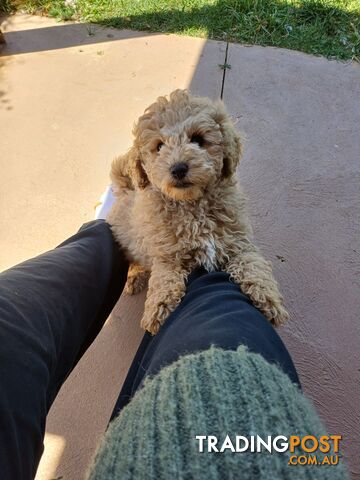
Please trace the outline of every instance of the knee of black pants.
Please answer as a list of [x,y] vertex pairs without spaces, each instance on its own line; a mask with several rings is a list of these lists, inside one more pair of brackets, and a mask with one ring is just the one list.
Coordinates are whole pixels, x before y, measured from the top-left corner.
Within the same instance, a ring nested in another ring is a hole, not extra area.
[[261,354],[266,360],[279,366],[290,378],[294,382],[300,385],[299,379],[291,358],[281,339],[273,327],[263,315],[252,305],[248,297],[242,293],[237,285],[230,281],[228,273],[218,272],[207,273],[203,269],[199,269],[190,274],[186,294],[181,303],[169,317],[155,338],[146,333],[128,375],[114,413],[124,406],[142,384],[145,377],[155,375],[161,368],[172,363],[184,355],[205,350],[213,346],[225,349],[236,350],[239,345],[244,345],[252,352]]

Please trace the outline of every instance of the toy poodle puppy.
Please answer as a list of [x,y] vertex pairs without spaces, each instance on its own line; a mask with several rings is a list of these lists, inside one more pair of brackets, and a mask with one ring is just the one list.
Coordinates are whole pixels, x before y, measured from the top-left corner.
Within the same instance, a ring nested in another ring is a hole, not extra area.
[[266,261],[250,239],[251,229],[245,210],[245,197],[238,183],[236,171],[242,152],[241,140],[222,102],[194,96],[183,90],[176,90],[168,97],[161,97],[146,110],[133,128],[134,142],[128,153],[115,159],[112,165],[111,176],[117,198],[107,218],[116,239],[126,252],[131,264],[129,269],[126,291],[132,295],[144,288],[148,276],[149,286],[141,326],[154,335],[180,302],[185,293],[187,277],[193,269],[201,265],[208,271],[221,270],[229,273],[230,277],[251,300],[254,305],[275,325],[281,325],[288,317],[270,263]]

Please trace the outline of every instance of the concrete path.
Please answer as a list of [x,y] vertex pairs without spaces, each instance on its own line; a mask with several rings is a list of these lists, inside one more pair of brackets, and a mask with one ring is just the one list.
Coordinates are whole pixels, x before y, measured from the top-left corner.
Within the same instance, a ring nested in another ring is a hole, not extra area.
[[[360,68],[280,49],[230,45],[223,97],[248,140],[239,173],[248,195],[257,243],[273,263],[292,315],[291,321],[280,332],[293,356],[305,391],[314,402],[330,432],[344,435],[343,452],[355,479],[360,478],[360,461],[356,447],[360,432],[360,377],[359,268],[360,144],[358,127],[360,123]],[[108,182],[110,160],[130,146],[132,122],[155,98],[176,88],[188,87],[195,93],[215,98],[220,95],[223,71],[218,67],[225,60],[225,43],[183,37],[114,30],[80,24],[60,24],[50,19],[28,16],[14,16],[1,25],[7,41],[0,64],[0,163],[2,182],[0,193],[0,270],[55,246],[93,216],[94,205]],[[45,451],[37,477],[42,480],[63,476],[66,480],[81,479],[105,427],[114,402],[142,334],[138,326],[144,299],[122,297],[102,332],[63,387],[49,415]]]

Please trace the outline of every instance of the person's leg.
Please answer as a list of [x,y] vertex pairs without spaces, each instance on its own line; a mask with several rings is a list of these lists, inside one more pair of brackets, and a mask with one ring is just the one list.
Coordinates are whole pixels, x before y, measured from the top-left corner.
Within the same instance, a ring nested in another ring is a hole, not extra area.
[[147,376],[153,376],[163,367],[175,361],[184,354],[205,350],[211,346],[215,346],[235,351],[239,345],[246,345],[249,350],[260,354],[268,361],[279,365],[292,381],[299,384],[298,376],[290,356],[280,337],[264,316],[253,306],[248,298],[240,291],[238,286],[230,281],[228,274],[221,272],[207,273],[203,270],[199,269],[190,276],[186,294],[178,308],[173,312],[155,337],[145,334],[131,367],[113,411],[111,418],[112,420],[129,401]]
[[126,281],[128,263],[114,241],[109,227],[103,220],[85,224],[78,233],[53,250],[14,267],[0,274],[0,473],[2,480],[27,480],[33,478],[42,452],[46,415],[63,382],[99,332],[120,294]]

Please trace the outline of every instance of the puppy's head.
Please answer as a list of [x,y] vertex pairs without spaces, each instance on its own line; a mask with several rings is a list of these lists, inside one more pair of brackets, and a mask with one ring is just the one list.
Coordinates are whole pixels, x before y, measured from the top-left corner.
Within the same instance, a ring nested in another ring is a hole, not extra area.
[[236,132],[222,102],[214,102],[209,99],[192,96],[186,91],[177,90],[170,94],[169,98],[161,97],[145,111],[135,126],[133,131],[135,138],[129,157],[131,164],[129,171],[134,184],[141,188],[146,188],[149,184],[158,189],[165,195],[175,200],[196,200],[202,197],[206,191],[216,184],[230,178],[235,172],[236,167],[240,159],[242,147],[239,136]]

